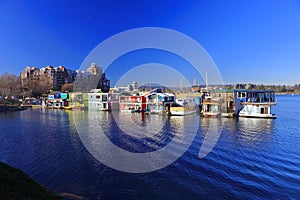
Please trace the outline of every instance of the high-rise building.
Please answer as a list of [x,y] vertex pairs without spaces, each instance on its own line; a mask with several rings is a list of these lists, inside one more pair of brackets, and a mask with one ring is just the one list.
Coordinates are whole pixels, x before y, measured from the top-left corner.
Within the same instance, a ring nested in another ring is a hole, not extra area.
[[68,83],[69,77],[67,69],[63,66],[59,66],[57,67],[56,67],[54,71],[53,82],[53,90],[61,90],[62,85],[65,85],[63,84]]

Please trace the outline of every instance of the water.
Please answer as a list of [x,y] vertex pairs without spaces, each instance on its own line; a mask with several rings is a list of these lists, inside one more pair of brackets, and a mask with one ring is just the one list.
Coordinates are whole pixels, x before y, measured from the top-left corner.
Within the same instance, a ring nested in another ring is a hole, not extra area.
[[[105,133],[114,144],[133,152],[149,152],[154,151],[166,145],[184,131],[191,131],[195,120],[199,121],[199,129],[190,147],[180,158],[167,167],[153,172],[136,174],[121,172],[110,168],[102,164],[90,154],[83,144],[78,134],[74,121],[75,111],[43,110],[37,109],[8,113],[0,113],[0,161],[11,165],[20,169],[51,190],[58,192],[69,192],[90,199],[299,199],[300,192],[300,96],[284,96],[277,96],[278,105],[273,108],[278,118],[274,120],[266,119],[250,119],[246,118],[234,119],[200,119],[195,115],[182,118],[159,119],[158,117],[142,119],[137,115],[128,121],[124,120],[124,124],[134,121],[134,123],[159,123],[163,121],[161,133],[149,138],[143,138],[139,140],[131,136],[124,135],[111,119],[111,114],[106,113],[101,116]],[[204,159],[197,157],[209,124],[224,124],[223,130],[218,141],[212,150]],[[89,113],[85,112],[84,116],[89,117]],[[182,143],[178,142],[179,149]]]

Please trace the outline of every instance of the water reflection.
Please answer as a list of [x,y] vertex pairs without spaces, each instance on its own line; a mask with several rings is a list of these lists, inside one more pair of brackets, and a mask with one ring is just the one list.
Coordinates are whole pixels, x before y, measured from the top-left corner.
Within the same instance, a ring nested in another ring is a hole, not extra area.
[[121,130],[125,133],[135,138],[140,139],[150,137],[150,138],[157,134],[158,133],[164,132],[164,128],[167,122],[167,117],[163,115],[153,115],[142,113],[132,113],[116,112],[112,112],[112,115],[113,119]]
[[200,148],[198,156],[200,157],[198,158],[203,158],[213,150],[218,141],[220,136],[223,129],[223,121],[219,118],[201,118],[200,122],[201,132],[201,137],[203,138],[203,142]]
[[97,159],[108,166],[122,171],[139,173],[142,172],[147,172],[159,169],[170,164],[180,157],[188,148],[191,144],[197,132],[197,128],[200,120],[192,116],[184,118],[171,118],[161,115],[137,116],[143,113],[119,113],[117,116],[112,113],[93,111],[88,112],[74,113],[75,124],[81,140],[89,152]]
[[226,119],[224,128],[231,134],[234,134],[234,143],[236,143],[237,142],[246,147],[252,147],[259,146],[261,142],[262,143],[266,143],[271,144],[272,138],[272,133],[274,125],[274,119],[268,119],[248,118],[240,118],[236,119]]

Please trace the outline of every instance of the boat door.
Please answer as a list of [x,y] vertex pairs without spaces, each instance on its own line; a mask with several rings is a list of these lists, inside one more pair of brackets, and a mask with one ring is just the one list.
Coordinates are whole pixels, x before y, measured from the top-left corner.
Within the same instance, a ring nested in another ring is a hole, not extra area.
[[261,107],[260,112],[260,114],[269,114],[269,108],[267,107]]

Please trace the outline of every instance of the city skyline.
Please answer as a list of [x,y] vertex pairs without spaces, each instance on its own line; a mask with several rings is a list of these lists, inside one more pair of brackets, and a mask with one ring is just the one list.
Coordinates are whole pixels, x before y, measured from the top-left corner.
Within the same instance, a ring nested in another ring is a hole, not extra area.
[[[64,66],[69,69],[78,69],[88,54],[101,42],[114,35],[126,30],[141,27],[162,27],[178,31],[194,39],[205,49],[217,65],[225,83],[283,84],[292,85],[300,82],[299,76],[300,72],[299,64],[300,40],[298,36],[300,32],[300,3],[296,1],[217,1],[213,2],[197,1],[179,2],[175,3],[171,1],[130,1],[126,2],[120,1],[100,2],[50,1],[41,2],[29,1],[0,1],[0,74],[6,72],[18,75],[27,65],[41,68],[48,65],[55,66]],[[107,68],[108,78],[117,83],[122,74],[137,66],[155,62],[156,58],[137,52],[114,63],[115,68]],[[160,55],[157,62],[171,66],[184,63],[172,58],[170,62],[163,62],[171,56]],[[193,77],[187,72],[189,82],[198,77]]]

